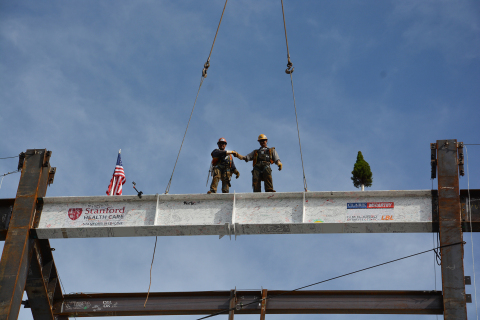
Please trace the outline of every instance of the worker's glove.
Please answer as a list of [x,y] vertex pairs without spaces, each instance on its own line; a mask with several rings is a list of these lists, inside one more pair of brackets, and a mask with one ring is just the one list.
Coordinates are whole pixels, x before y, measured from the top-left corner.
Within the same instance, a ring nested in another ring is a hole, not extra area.
[[278,170],[281,171],[283,166],[281,162],[279,160],[277,163],[278,167]]
[[239,171],[237,170],[235,170],[234,173],[236,175],[236,179],[238,179],[240,175]]
[[248,162],[248,158],[245,156],[243,160],[246,162]]
[[240,155],[237,151],[236,157],[241,160],[244,160],[245,158],[245,156]]

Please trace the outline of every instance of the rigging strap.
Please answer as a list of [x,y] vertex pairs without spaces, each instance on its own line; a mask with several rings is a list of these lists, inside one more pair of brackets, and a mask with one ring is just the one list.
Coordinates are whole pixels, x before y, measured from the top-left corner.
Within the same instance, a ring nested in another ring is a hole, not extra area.
[[212,45],[209,55],[202,71],[202,75],[197,93],[191,112],[186,128],[178,154],[172,172],[170,179],[167,185],[167,187],[164,193],[168,195],[171,184],[173,177],[174,172],[180,155],[181,151],[190,122],[199,94],[201,88],[204,80],[207,76],[207,71],[210,65],[210,59],[216,39],[223,17],[228,0],[226,0],[225,3],[220,19],[216,32]]
[[289,49],[288,42],[286,26],[284,10],[283,0],[281,0],[283,20],[284,24],[285,35],[287,52],[287,60],[288,58],[287,68],[285,72],[290,75],[292,91],[294,106],[296,121],[298,138],[299,142],[300,153],[302,165],[303,177],[304,190],[307,191],[307,183],[305,175],[304,165],[303,158],[301,143],[299,128],[297,112],[295,97],[294,91],[293,78],[292,74],[294,70],[293,65],[290,59]]

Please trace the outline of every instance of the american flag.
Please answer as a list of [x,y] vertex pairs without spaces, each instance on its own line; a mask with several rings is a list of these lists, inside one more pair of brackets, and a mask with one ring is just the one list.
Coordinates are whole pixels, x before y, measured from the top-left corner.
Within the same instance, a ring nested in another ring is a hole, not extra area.
[[107,190],[106,193],[108,195],[122,195],[122,186],[126,181],[121,159],[121,150],[119,150],[116,166],[111,180]]

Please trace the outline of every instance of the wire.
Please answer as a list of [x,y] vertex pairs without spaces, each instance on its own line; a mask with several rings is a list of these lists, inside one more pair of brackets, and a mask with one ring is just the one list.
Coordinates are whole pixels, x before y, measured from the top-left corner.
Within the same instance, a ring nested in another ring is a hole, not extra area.
[[225,3],[215,35],[209,55],[202,71],[202,75],[197,93],[191,112],[187,125],[182,141],[177,157],[175,163],[170,179],[167,185],[167,187],[164,193],[168,195],[171,184],[173,177],[174,172],[179,158],[188,129],[193,113],[199,94],[201,88],[204,80],[207,76],[207,69],[209,68],[210,64],[209,64],[214,45],[216,40],[223,17],[228,0],[226,0]]
[[472,248],[472,261],[473,275],[474,283],[475,303],[477,320],[479,319],[478,312],[477,300],[476,287],[476,278],[475,274],[474,257],[474,248],[473,237],[472,218],[471,207],[470,198],[469,177],[468,155],[468,151],[466,147],[465,146],[465,150],[467,169],[467,183],[468,197],[468,201],[467,212],[470,223],[471,244]]
[[[241,305],[244,307],[252,304],[259,303],[265,300],[280,296],[289,293],[293,292],[323,283],[343,277],[364,271],[395,262],[412,257],[443,248],[461,244],[465,244],[465,242],[459,242],[455,243],[441,246],[431,249],[410,255],[372,266],[338,276],[327,279],[295,289],[294,290],[286,291],[280,294],[269,296],[265,298],[256,300],[247,304]],[[225,309],[216,313],[197,319],[197,320],[201,320],[216,316],[222,314],[223,314],[236,309],[236,307],[233,308]]]
[[152,260],[151,264],[150,273],[150,281],[148,290],[146,299],[144,305],[144,309],[148,300],[151,285],[152,275],[152,270],[155,254],[156,248],[158,237],[159,236],[156,236],[154,248]]
[[4,177],[10,174],[16,173],[21,171],[19,170],[15,171],[14,171],[6,173],[2,175],[2,179],[0,181],[0,190],[3,182]]
[[307,184],[304,167],[303,157],[301,143],[299,128],[297,112],[295,95],[294,92],[293,78],[292,74],[294,70],[293,65],[290,59],[289,49],[285,18],[283,0],[281,0],[282,11],[284,26],[285,35],[287,52],[287,58],[288,60],[286,73],[290,75],[291,81],[292,92],[294,105],[295,115],[297,128],[297,132],[299,143],[300,152],[302,165],[303,178],[304,190],[308,192]]
[[16,156],[6,157],[0,158],[0,160],[14,158],[20,157],[18,155]]
[[15,173],[20,172],[20,170],[16,170],[16,171],[9,172],[2,175],[3,177],[7,175]]

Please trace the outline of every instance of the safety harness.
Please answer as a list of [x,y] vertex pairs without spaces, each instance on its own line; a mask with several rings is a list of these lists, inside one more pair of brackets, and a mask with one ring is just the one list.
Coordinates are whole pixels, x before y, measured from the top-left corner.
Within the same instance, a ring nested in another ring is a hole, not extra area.
[[[269,148],[268,149],[269,159],[269,163],[272,164],[274,163],[273,158],[273,151],[276,149],[273,147]],[[260,149],[263,149],[261,148],[259,149],[254,151],[253,164],[253,166],[254,168],[258,161],[258,154]],[[260,160],[260,162],[268,162],[268,159],[264,159],[266,160]]]
[[[217,164],[222,165],[222,162],[226,162],[228,161],[223,161],[219,164],[219,162],[223,159],[219,157],[213,157],[212,162],[211,160],[212,167],[216,166]],[[227,156],[229,157],[228,165],[231,169],[232,166],[233,158],[231,154]]]

